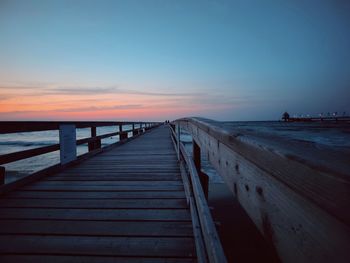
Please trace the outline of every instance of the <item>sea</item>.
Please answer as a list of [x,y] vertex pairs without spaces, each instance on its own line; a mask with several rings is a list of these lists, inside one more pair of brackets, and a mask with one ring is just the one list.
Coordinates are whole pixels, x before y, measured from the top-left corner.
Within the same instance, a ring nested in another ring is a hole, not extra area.
[[[59,130],[53,130],[51,131],[28,132],[5,134],[0,134],[0,155],[47,146],[59,143]],[[16,180],[22,177],[59,163],[60,161],[60,155],[59,151],[55,151],[49,153],[2,165],[6,170],[5,179],[6,183]],[[96,131],[97,135],[102,135],[119,131],[119,126],[107,126],[105,127],[97,127]],[[76,129],[76,135],[77,139],[81,139],[90,137],[90,128]],[[113,136],[101,140],[102,147],[106,146],[119,141],[119,136]],[[87,144],[77,146],[77,155],[79,156],[88,152],[88,148]],[[129,125],[123,125],[122,130],[131,130],[133,126]],[[128,136],[130,137],[133,133],[129,132]]]
[[[348,174],[350,161],[350,123],[341,123],[337,124],[333,123],[286,123],[278,121],[261,122],[220,122],[204,119],[200,120],[210,123],[209,124],[224,130],[236,138],[247,143],[274,151],[279,154],[289,156],[294,155],[304,159],[313,164],[321,164],[336,169],[337,172]],[[12,133],[13,134],[0,134],[0,155],[46,146],[59,143],[59,131],[42,131],[40,132]],[[6,169],[6,182],[10,182],[27,175],[53,165],[59,163],[59,151],[49,153],[3,165]],[[210,165],[205,156],[202,156],[204,169],[207,174],[216,182],[221,180]],[[181,131],[181,139],[186,146],[187,152],[191,152],[191,146],[192,138],[183,128]],[[106,127],[97,127],[97,134],[100,135],[119,131],[118,126],[110,126]],[[90,137],[90,129],[77,129],[77,139]],[[119,140],[119,136],[112,136],[101,141],[103,147],[116,142]],[[88,151],[87,144],[77,146],[77,151],[78,155],[82,155]],[[131,125],[125,125],[122,130],[127,130],[131,129]]]

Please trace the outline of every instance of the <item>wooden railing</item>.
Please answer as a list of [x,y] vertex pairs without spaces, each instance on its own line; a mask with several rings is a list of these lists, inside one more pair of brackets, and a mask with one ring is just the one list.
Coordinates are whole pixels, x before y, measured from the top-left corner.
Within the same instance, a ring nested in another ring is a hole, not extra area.
[[350,170],[347,176],[310,166],[308,164],[255,144],[248,143],[211,124],[195,118],[187,118],[174,121],[177,130],[184,129],[192,136],[194,148],[198,157],[201,151],[223,179],[233,194],[268,241],[274,245],[278,254],[283,262],[345,262],[349,259],[350,237]]
[[[130,132],[134,136],[141,134],[145,131],[160,125],[158,122],[72,122],[74,121],[66,122],[38,122],[26,121],[22,122],[10,121],[4,121],[0,123],[0,134],[6,134],[24,132],[33,132],[53,130],[58,130],[61,132],[63,126],[70,126],[74,128],[90,128],[91,132],[91,136],[86,138],[75,140],[75,147],[79,145],[88,144],[88,151],[92,152],[102,148],[101,139],[119,135],[119,141],[123,141],[127,139]],[[9,163],[29,158],[48,153],[60,150],[64,142],[59,140],[59,143],[47,146],[0,155],[0,165]],[[118,131],[101,135],[97,135],[96,128],[99,127],[105,127],[108,126],[118,126]],[[5,172],[5,168],[0,166],[0,185],[4,183]],[[133,128],[127,130],[123,129],[127,125]]]
[[194,151],[193,158],[191,158],[180,139],[180,134],[179,127],[171,124],[169,126],[171,130],[171,135],[180,165],[181,174],[184,184],[187,201],[190,207],[197,255],[199,262],[203,263],[207,262],[214,263],[223,263],[227,262],[225,255],[212,218],[209,209],[207,202],[208,186],[208,178],[200,169],[200,154],[198,154],[198,149],[196,144],[194,144]]

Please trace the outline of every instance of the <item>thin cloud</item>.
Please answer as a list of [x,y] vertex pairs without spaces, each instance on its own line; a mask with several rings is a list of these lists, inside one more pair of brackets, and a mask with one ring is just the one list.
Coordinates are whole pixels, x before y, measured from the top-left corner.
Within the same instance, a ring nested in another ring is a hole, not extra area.
[[51,94],[72,95],[80,95],[103,94],[127,94],[134,95],[157,96],[171,96],[178,97],[199,96],[204,94],[202,93],[178,93],[156,92],[149,92],[129,89],[125,89],[116,87],[93,87],[95,88],[87,87],[56,87],[58,88],[53,88],[45,91]]
[[[44,112],[93,112],[97,111],[114,110],[122,110],[137,109],[144,108],[144,105],[140,104],[127,104],[125,105],[117,105],[101,107],[89,106],[91,107],[79,107],[75,108],[59,109],[48,110]],[[41,112],[41,110],[30,110],[26,111],[11,111],[3,112],[1,113],[8,114],[21,114],[26,113],[26,114],[30,113],[34,113]]]
[[93,106],[87,107],[83,107],[64,109],[53,110],[51,111],[58,112],[93,112],[98,111],[113,110],[117,110],[117,109],[121,110],[138,109],[143,108],[143,105],[141,104],[129,104],[127,105],[118,105],[102,107],[97,107]]
[[[153,92],[138,90],[130,89],[126,89],[114,86],[115,87],[105,87],[101,86],[91,87],[78,86],[74,87],[67,87],[61,86],[55,87],[49,86],[44,86],[40,85],[36,86],[14,85],[0,85],[0,90],[15,90],[17,91],[22,90],[25,92],[20,95],[23,96],[30,95],[39,93],[42,95],[81,95],[91,95],[122,94],[139,95],[148,96],[171,97],[188,97],[203,96],[208,94],[199,92],[168,92]],[[26,93],[31,90],[30,94]]]
[[0,101],[4,101],[7,100],[13,96],[9,95],[0,95]]

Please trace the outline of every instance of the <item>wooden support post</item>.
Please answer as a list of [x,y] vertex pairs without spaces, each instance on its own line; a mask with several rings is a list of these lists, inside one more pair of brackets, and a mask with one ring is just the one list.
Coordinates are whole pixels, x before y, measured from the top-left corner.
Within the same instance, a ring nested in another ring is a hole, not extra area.
[[177,127],[177,139],[176,137],[177,141],[177,157],[179,161],[180,159],[180,132],[181,134],[180,124],[178,124]]
[[0,185],[6,184],[5,183],[5,167],[0,166]]
[[193,147],[193,157],[194,163],[196,167],[197,173],[198,173],[201,185],[206,198],[208,200],[209,183],[209,179],[208,175],[207,175],[201,171],[201,151],[199,146],[194,140],[192,141]]
[[139,133],[142,133],[143,132],[142,123],[140,123],[140,126]]
[[135,124],[132,124],[132,136],[135,136],[139,134],[138,129],[135,129]]
[[128,138],[128,132],[120,132],[119,137],[120,135],[120,141],[124,140]]
[[[101,148],[101,140],[99,139],[88,143],[88,148],[89,152],[94,150],[97,149]],[[96,127],[91,127],[91,137],[93,138],[97,136]]]

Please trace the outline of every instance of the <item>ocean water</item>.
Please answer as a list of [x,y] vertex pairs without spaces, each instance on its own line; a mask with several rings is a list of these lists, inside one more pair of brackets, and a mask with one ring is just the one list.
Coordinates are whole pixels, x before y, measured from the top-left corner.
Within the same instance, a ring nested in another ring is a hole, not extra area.
[[[6,134],[0,134],[0,155],[4,154],[17,152],[25,150],[47,146],[59,143],[59,131],[57,130],[50,131],[30,132]],[[12,181],[24,176],[43,169],[56,164],[60,163],[59,151],[53,152],[3,165],[6,170],[6,182]],[[107,126],[105,127],[97,127],[97,135],[100,135],[119,131],[119,126]],[[90,128],[85,128],[83,129],[77,129],[77,139],[81,139],[90,137]],[[119,141],[119,136],[114,136],[100,140],[103,147],[113,143]],[[88,152],[87,144],[77,146],[77,152],[78,156]],[[123,125],[123,130],[128,130],[132,129],[131,125]],[[129,137],[133,134],[129,131]]]
[[[350,124],[340,124],[302,123],[266,122],[217,122],[210,120],[206,120],[211,124],[225,130],[241,140],[249,143],[275,150],[280,153],[297,155],[307,159],[314,163],[322,160],[329,166],[333,166],[341,172],[347,173],[348,166],[343,164],[350,163]],[[40,147],[46,146],[58,143],[58,139],[59,135],[58,131],[43,131],[41,132],[35,132],[8,134],[0,134],[0,155]],[[23,176],[53,165],[59,163],[59,151],[42,155],[3,165],[6,167],[6,181],[8,182]],[[217,176],[216,172],[210,165],[206,158],[203,154],[202,161],[203,170],[210,176],[212,181],[220,182],[221,178]],[[191,155],[192,148],[191,144],[192,140],[191,136],[182,129],[181,139],[185,144],[186,148]],[[99,135],[119,131],[119,127],[115,126],[109,126],[107,127],[97,127],[97,134]],[[86,138],[90,136],[90,129],[77,129],[77,139]],[[113,136],[102,140],[102,146],[106,146],[119,140],[118,136]],[[82,155],[88,151],[87,144],[76,147],[78,155]],[[127,130],[131,129],[131,125],[125,125],[122,130]]]

